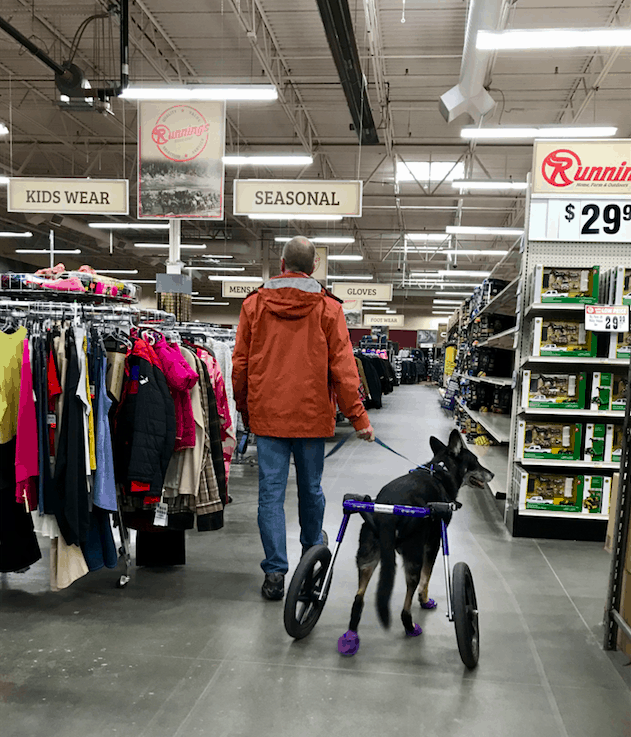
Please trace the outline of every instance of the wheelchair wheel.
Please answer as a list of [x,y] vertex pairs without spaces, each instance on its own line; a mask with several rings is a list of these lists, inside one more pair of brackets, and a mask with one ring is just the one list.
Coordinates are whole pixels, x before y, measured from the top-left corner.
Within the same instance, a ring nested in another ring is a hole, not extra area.
[[479,659],[479,627],[477,602],[473,580],[471,572],[467,564],[463,562],[459,562],[454,566],[452,590],[454,620],[458,647],[461,658],[467,668],[472,669],[476,667]]
[[295,639],[301,639],[307,636],[316,625],[325,604],[325,600],[318,600],[331,559],[331,552],[325,545],[317,545],[309,549],[302,558],[292,578],[286,597],[284,611],[284,622],[287,633]]

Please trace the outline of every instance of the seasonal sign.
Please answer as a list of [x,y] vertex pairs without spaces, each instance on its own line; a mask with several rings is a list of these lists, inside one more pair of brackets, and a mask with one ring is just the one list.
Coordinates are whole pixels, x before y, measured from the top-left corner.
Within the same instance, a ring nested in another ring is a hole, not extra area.
[[123,215],[128,214],[128,180],[122,180],[79,178],[51,178],[11,177],[9,181],[7,193],[8,202],[7,211],[12,212],[70,214],[83,214],[87,215],[102,214]]
[[238,179],[234,181],[233,203],[235,215],[297,215],[340,216],[360,217],[362,213],[362,181],[322,180],[284,180]]
[[139,104],[138,163],[139,176],[138,187],[138,218],[150,218],[223,219],[224,187],[225,102],[201,102],[190,104],[143,101]]

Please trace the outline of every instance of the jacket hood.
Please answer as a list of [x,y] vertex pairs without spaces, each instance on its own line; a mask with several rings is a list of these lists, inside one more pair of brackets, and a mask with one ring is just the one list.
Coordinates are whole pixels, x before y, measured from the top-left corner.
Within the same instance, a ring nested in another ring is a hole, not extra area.
[[295,320],[303,318],[310,314],[315,307],[324,299],[324,290],[316,280],[299,275],[289,273],[271,279],[260,288],[257,293],[267,309],[279,318],[290,320]]

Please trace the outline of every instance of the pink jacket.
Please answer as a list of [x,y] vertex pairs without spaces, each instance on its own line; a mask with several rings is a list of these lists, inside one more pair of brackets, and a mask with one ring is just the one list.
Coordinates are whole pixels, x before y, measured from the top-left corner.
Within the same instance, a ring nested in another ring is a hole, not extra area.
[[35,510],[37,506],[37,484],[39,472],[38,437],[32,375],[30,360],[28,339],[24,339],[24,345],[18,411],[15,470],[16,476],[16,502],[24,504],[27,499],[28,510]]
[[177,344],[168,344],[164,338],[153,346],[161,362],[166,380],[174,400],[176,419],[176,432],[175,451],[195,447],[195,424],[190,394],[190,390],[199,381],[199,376],[189,365],[183,356]]

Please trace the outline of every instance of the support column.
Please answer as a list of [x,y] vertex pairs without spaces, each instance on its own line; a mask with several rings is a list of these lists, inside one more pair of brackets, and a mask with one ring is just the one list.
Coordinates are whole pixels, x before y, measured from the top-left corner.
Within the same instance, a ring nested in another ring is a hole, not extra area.
[[270,277],[270,236],[269,231],[263,231],[262,238],[262,275],[264,283],[268,281]]
[[166,263],[166,273],[171,274],[182,274],[183,263],[181,260],[181,220],[175,218],[169,220],[169,257]]
[[51,271],[55,265],[54,260],[54,245],[55,243],[54,230],[50,228],[49,235],[50,261],[50,265]]

